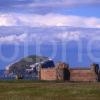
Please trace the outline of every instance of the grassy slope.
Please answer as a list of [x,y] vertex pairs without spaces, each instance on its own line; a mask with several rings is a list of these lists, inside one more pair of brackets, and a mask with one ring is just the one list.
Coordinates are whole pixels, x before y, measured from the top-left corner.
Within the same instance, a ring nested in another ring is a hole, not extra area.
[[100,83],[63,83],[47,82],[37,82],[33,83],[32,81],[18,81],[20,82],[16,81],[11,81],[7,82],[1,81],[0,84],[0,100],[100,100]]

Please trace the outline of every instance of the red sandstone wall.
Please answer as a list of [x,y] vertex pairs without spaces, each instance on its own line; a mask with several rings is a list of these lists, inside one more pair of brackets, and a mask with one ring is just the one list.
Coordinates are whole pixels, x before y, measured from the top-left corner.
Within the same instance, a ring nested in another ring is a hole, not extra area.
[[75,70],[70,70],[70,81],[91,81],[89,82],[94,81],[95,83],[96,79],[96,75],[93,71],[89,70],[77,70],[73,69]]
[[57,73],[55,68],[42,68],[40,74],[41,72],[41,77],[40,75],[41,79],[42,80],[57,80]]
[[[91,70],[85,69],[87,70],[83,69],[82,70],[80,69],[70,69],[70,81],[83,81],[81,82],[85,81],[83,82],[87,81],[90,82],[94,82],[98,81],[96,80],[97,76],[96,76],[95,72],[94,72]],[[40,79],[43,80],[64,80],[63,77],[64,76],[63,69],[48,68],[42,68],[40,72]]]

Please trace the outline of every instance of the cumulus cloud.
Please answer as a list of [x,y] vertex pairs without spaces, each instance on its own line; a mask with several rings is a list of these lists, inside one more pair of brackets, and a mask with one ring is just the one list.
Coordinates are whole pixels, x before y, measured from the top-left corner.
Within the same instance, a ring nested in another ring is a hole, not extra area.
[[11,34],[13,35],[1,36],[0,39],[0,43],[13,43],[11,44],[16,43],[24,43],[25,42],[27,38],[27,34],[25,33],[19,35],[15,35]]
[[12,13],[10,14],[0,14],[0,26],[24,26],[39,27],[54,26],[68,26],[79,27],[83,27],[96,28],[100,28],[100,18],[92,17],[84,17],[80,16],[68,15],[64,15],[52,13],[43,15],[35,14],[18,14]]
[[17,22],[15,21],[17,21],[14,17],[14,16],[7,14],[0,14],[0,26],[9,26],[16,25]]
[[[20,35],[16,34],[17,35],[12,34],[3,36],[0,37],[0,41],[1,45],[3,43],[10,44],[8,43],[12,44],[16,44],[25,43],[26,46],[26,43],[32,44],[37,43],[47,43],[56,42],[54,43],[59,42],[64,42],[76,40],[74,41],[80,41],[81,39],[85,40],[89,40],[95,38],[100,37],[100,29],[96,30],[98,29],[88,29],[84,28],[86,29],[82,28],[81,29],[79,28],[70,28],[67,30],[68,27],[65,27],[66,29],[60,27],[59,29],[59,33],[57,30],[58,30],[55,26],[55,28],[53,31],[52,28],[46,28],[49,30],[45,32],[44,30],[44,32],[42,31],[39,33],[38,34],[38,30],[34,32],[34,31],[30,33],[31,32],[26,33],[18,34]],[[49,31],[52,30],[51,32]]]
[[30,43],[28,44],[33,43],[37,43],[35,42],[39,43],[42,42],[40,43],[44,42],[48,42],[46,43],[50,42],[54,42],[53,41],[57,42],[61,41],[59,42],[63,41],[62,42],[66,41],[73,40],[79,41],[80,37],[80,33],[78,32],[62,32],[57,34],[55,33],[51,33],[51,36],[48,36],[48,34],[45,34],[43,37],[40,32],[40,34],[32,33],[34,34],[28,34],[24,33],[19,35],[13,35],[13,34],[5,36],[1,36],[0,38],[0,42],[1,44],[4,43],[13,44],[26,43]]
[[81,36],[81,32],[75,31],[76,32],[72,31],[70,32],[66,32],[58,33],[56,36],[56,38],[62,41],[66,41],[73,40],[79,41]]

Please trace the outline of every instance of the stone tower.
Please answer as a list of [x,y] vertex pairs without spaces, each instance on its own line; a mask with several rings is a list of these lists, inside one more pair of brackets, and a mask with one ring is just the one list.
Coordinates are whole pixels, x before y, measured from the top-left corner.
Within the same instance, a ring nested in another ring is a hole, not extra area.
[[96,75],[98,75],[99,71],[99,64],[95,64],[95,63],[91,65],[91,70],[95,72]]
[[70,74],[69,69],[69,65],[64,63],[59,63],[56,65],[57,75],[57,79],[60,80],[68,80],[66,81],[70,80]]

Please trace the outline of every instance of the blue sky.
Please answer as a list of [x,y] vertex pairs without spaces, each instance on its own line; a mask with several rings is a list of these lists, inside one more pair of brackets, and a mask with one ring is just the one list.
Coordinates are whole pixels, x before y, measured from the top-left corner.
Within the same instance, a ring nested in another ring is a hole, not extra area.
[[[24,43],[29,42],[29,44],[33,44],[37,41],[47,42],[60,42],[75,41],[80,42],[80,40],[87,40],[83,43],[86,45],[86,41],[89,40],[100,37],[100,1],[98,0],[0,0],[0,50],[2,45],[2,44],[7,45],[15,44],[19,44],[20,45]],[[11,62],[2,61],[2,58],[0,58],[1,66],[4,66]],[[97,43],[93,46],[99,50],[100,48],[99,43]],[[8,54],[10,57],[11,53],[7,48],[6,56]],[[19,57],[22,57],[21,52],[22,52],[21,50]]]
[[[35,25],[31,25],[34,27],[41,24],[43,27],[43,25],[50,26],[57,26],[57,24],[63,24],[59,26],[74,26],[76,25],[73,25],[74,21],[77,20],[76,23],[79,26],[82,26],[79,24],[83,23],[85,27],[99,28],[100,26],[100,18],[99,20],[100,14],[100,2],[97,0],[80,0],[82,1],[76,0],[0,0],[0,22],[1,20],[0,26],[24,26],[29,25],[31,22]],[[58,23],[57,22],[53,23],[51,23],[48,21],[49,17],[52,17],[51,21],[52,20],[58,21]],[[43,19],[45,21],[43,22],[42,20],[42,22],[39,20]],[[68,22],[68,20],[72,20],[72,22]],[[46,24],[46,22],[47,20],[49,25]],[[91,25],[87,24],[90,23],[91,23]],[[32,21],[35,20],[37,21]],[[64,22],[65,20],[65,24]],[[76,26],[77,27],[77,25]]]
[[[82,1],[76,0],[0,0],[0,25],[1,29],[0,38],[0,43],[5,42],[5,43],[8,42],[13,43],[13,40],[17,40],[19,42],[23,42],[27,36],[27,34],[31,34],[32,34],[34,38],[37,37],[37,34],[31,31],[31,33],[29,31],[30,28],[28,27],[40,27],[40,31],[42,27],[43,28],[52,27],[57,27],[61,28],[66,26],[75,27],[86,28],[90,28],[94,29],[95,28],[99,29],[100,27],[100,1],[98,0],[80,0]],[[70,34],[72,33],[63,32],[62,33],[58,33],[58,34],[62,34],[62,39],[65,35],[67,37],[63,39],[69,38],[68,37],[67,34],[71,35]],[[41,32],[43,33],[38,34],[38,36],[45,33],[45,35],[48,35],[49,33]],[[51,38],[55,39],[54,35],[54,31],[53,34],[52,33]],[[73,34],[78,36],[79,35],[79,31],[77,35],[77,33],[73,33]],[[10,33],[13,27],[14,28],[13,32]],[[83,33],[80,32],[80,36],[83,35]],[[8,30],[8,32],[5,32],[5,30]],[[96,37],[95,33],[94,31],[94,34]],[[40,38],[43,40],[45,39]],[[78,30],[80,31],[80,29]],[[67,31],[66,29],[65,31]],[[57,34],[56,32],[55,34]],[[47,38],[46,40],[48,40]],[[15,28],[16,27],[18,28]],[[85,35],[85,32],[84,34]]]
[[57,13],[67,15],[72,15],[87,16],[93,16],[100,17],[100,13],[99,15],[100,9],[99,11],[100,7],[100,3],[99,0],[83,0],[85,1],[81,0],[82,1],[76,0],[0,0],[0,11],[3,13],[12,13],[10,12],[19,13],[24,13],[22,14],[28,13],[43,14],[53,13]]

